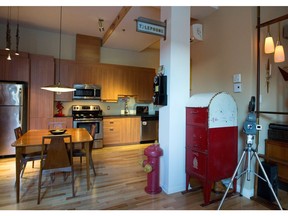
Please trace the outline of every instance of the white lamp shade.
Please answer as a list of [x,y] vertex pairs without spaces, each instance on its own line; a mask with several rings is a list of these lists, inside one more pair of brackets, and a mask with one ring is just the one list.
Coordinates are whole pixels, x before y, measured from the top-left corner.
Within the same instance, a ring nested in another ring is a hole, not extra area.
[[[285,60],[285,55],[283,47],[279,42],[279,45],[276,46],[275,49],[274,58],[274,62],[277,63],[284,62]],[[278,42],[276,43],[278,44]]]
[[269,54],[274,52],[274,42],[272,37],[271,36],[267,36],[265,39],[265,43],[264,48],[266,54]]

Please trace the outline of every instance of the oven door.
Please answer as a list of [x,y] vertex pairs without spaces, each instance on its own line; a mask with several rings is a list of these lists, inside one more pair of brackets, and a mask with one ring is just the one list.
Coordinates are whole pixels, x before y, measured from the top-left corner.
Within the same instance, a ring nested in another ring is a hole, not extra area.
[[73,120],[73,128],[86,128],[88,132],[89,130],[90,132],[91,125],[94,124],[96,125],[96,132],[94,137],[93,138],[94,140],[103,139],[103,124],[102,120]]

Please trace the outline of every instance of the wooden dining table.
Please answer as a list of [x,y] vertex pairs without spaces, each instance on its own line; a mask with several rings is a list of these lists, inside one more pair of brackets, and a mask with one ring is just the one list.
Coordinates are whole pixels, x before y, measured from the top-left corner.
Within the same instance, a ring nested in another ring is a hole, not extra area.
[[[42,147],[42,137],[44,136],[51,135],[51,133],[46,129],[43,129],[39,130],[30,130],[14,142],[11,145],[16,148],[16,160],[15,158],[16,166],[16,189],[17,203],[19,203],[20,199],[20,184],[21,162],[21,156],[24,152],[26,148],[38,146]],[[86,152],[89,152],[89,143],[94,140],[93,139],[88,131],[84,128],[67,128],[65,134],[70,134],[72,137],[72,145],[80,143],[84,143],[84,147]],[[90,163],[89,165],[90,158],[90,154],[86,154],[86,164],[87,186],[87,190],[90,190]]]

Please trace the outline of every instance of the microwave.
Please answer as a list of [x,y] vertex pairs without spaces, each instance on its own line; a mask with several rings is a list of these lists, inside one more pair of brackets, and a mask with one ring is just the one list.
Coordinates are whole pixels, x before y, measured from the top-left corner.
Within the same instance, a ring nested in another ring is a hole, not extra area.
[[73,93],[73,99],[91,100],[100,100],[101,98],[101,88],[99,85],[87,84],[75,84],[72,86],[76,89]]

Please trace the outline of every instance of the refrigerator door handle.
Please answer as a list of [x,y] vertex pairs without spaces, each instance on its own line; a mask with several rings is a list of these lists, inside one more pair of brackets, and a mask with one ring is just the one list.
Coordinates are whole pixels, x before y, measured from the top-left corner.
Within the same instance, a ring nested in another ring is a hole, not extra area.
[[22,89],[20,86],[18,95],[19,99],[19,107],[20,105],[19,110],[19,125],[23,125],[21,124],[22,122],[22,108],[23,110],[22,101]]

